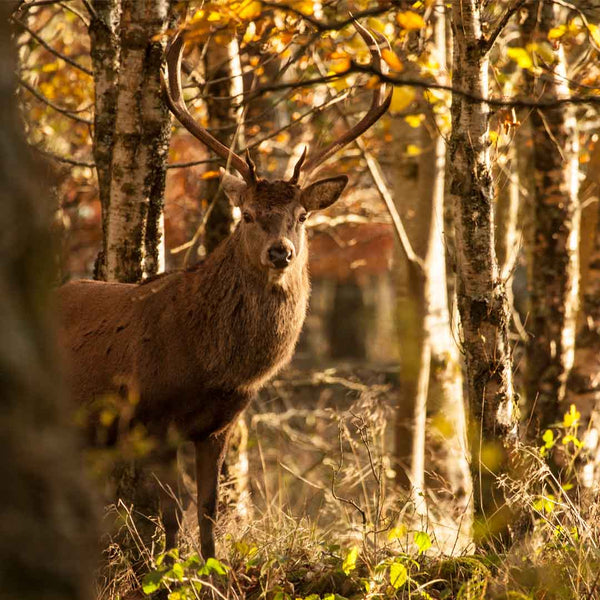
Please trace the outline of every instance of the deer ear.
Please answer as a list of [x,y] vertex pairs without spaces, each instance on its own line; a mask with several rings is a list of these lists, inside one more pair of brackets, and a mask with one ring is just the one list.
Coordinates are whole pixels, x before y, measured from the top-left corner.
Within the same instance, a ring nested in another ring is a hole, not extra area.
[[334,177],[320,180],[310,185],[306,188],[302,190],[300,201],[307,211],[312,211],[324,209],[332,205],[338,199],[348,182],[348,177],[345,175]]
[[243,180],[230,174],[221,168],[221,184],[225,193],[231,202],[236,206],[240,206],[242,202],[244,193],[247,188],[246,182]]

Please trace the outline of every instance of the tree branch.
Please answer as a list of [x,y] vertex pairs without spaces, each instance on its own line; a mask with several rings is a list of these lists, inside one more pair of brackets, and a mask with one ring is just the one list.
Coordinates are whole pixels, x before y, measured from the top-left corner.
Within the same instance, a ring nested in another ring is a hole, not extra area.
[[75,68],[88,75],[93,76],[92,71],[83,66],[68,56],[55,49],[51,46],[40,36],[20,20],[13,17],[12,21],[21,27],[33,38],[52,54],[63,60]]
[[[509,99],[493,98],[486,98],[474,93],[445,84],[405,77],[395,77],[381,72],[368,65],[363,65],[352,62],[349,69],[339,73],[293,82],[286,82],[261,86],[253,91],[243,93],[251,99],[267,92],[286,89],[303,87],[333,82],[354,73],[364,73],[378,76],[381,82],[397,86],[409,86],[424,89],[436,89],[450,92],[473,102],[484,103],[493,107],[536,108],[542,109],[551,108],[568,104],[577,105],[600,105],[600,96],[572,96],[564,98],[549,100]],[[600,91],[600,87],[591,89]]]
[[47,98],[32,86],[20,78],[18,80],[19,84],[32,94],[36,98],[43,103],[47,105],[54,110],[62,114],[71,119],[91,126],[93,124],[92,120],[81,117],[68,109],[58,106]]
[[506,26],[511,17],[523,7],[527,0],[517,0],[514,6],[506,10],[502,18],[495,29],[487,39],[481,39],[481,50],[484,55],[490,51],[495,42]]

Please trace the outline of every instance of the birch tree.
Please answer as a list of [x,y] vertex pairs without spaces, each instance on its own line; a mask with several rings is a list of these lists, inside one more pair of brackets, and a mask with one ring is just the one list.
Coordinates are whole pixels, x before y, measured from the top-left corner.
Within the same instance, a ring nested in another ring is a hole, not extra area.
[[466,380],[471,422],[471,447],[475,506],[480,522],[485,518],[487,531],[503,528],[502,501],[495,492],[494,477],[506,468],[507,456],[516,440],[518,420],[513,386],[511,353],[508,337],[509,312],[506,292],[499,271],[494,245],[493,199],[494,193],[489,151],[489,106],[482,100],[488,96],[488,51],[495,38],[494,31],[487,40],[482,33],[480,3],[476,0],[452,0],[453,57],[452,87],[464,93],[454,93],[452,101],[452,131],[449,142],[449,156],[450,192],[454,206],[457,277],[457,297],[461,326],[461,341],[466,363]]
[[[116,112],[112,138],[101,139],[95,146],[96,153],[112,149],[110,164],[104,159],[101,163],[100,185],[110,184],[100,193],[103,201],[104,231],[102,262],[99,271],[108,281],[136,282],[140,280],[143,273],[151,275],[160,269],[159,247],[167,155],[170,135],[170,115],[161,97],[160,74],[163,57],[163,43],[156,37],[166,30],[170,1],[166,0],[121,0],[119,75],[116,98],[98,87],[96,103],[110,110],[113,100]],[[114,52],[106,52],[103,61],[95,60],[96,78],[99,83],[114,76],[116,59]],[[105,36],[93,38],[104,43],[105,38],[116,39],[110,29],[114,22],[117,6],[104,7],[97,17],[104,20],[101,28],[108,31]]]

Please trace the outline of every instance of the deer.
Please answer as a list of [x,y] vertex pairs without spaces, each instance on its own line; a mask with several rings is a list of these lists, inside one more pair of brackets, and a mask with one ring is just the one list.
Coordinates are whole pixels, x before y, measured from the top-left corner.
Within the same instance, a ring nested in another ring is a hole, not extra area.
[[[216,139],[192,117],[182,97],[181,67],[185,43],[181,31],[168,44],[162,80],[164,95],[171,112],[192,135],[238,172],[241,178],[221,169],[221,185],[229,200],[241,210],[241,218],[229,236],[200,265],[163,274],[139,284],[78,280],[63,285],[58,292],[61,320],[59,340],[67,356],[69,385],[77,403],[85,403],[106,394],[123,394],[125,390],[135,390],[137,400],[133,406],[130,422],[140,424],[163,445],[175,430],[178,440],[191,440],[196,448],[196,499],[201,553],[205,559],[215,555],[214,527],[217,515],[219,476],[233,423],[261,388],[291,360],[305,317],[310,292],[306,222],[310,213],[328,208],[340,197],[349,180],[345,174],[300,184],[314,169],[377,122],[390,106],[391,92],[384,96],[381,86],[373,90],[371,105],[362,119],[326,148],[308,154],[306,146],[289,180],[260,178],[248,151],[244,159]],[[162,510],[167,548],[175,547],[179,518],[178,507]],[[375,67],[380,69],[380,39],[356,22],[356,28],[369,47]]]

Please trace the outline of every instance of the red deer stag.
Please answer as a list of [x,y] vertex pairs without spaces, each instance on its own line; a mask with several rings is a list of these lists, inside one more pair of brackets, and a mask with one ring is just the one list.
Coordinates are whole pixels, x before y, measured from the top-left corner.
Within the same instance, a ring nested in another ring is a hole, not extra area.
[[[151,435],[163,439],[175,429],[180,437],[194,441],[196,453],[197,505],[202,555],[206,558],[214,555],[213,525],[216,517],[218,478],[231,425],[256,392],[291,359],[305,316],[309,294],[305,222],[310,212],[327,208],[337,200],[347,183],[346,175],[322,179],[301,188],[298,180],[372,126],[387,110],[392,94],[384,98],[380,88],[373,91],[372,105],[362,120],[327,148],[307,158],[305,151],[296,165],[291,179],[270,181],[258,177],[248,153],[245,161],[210,135],[190,116],[182,97],[181,66],[184,44],[182,35],[175,36],[167,52],[167,74],[162,80],[170,110],[188,131],[240,173],[243,179],[222,172],[222,186],[229,199],[241,209],[242,218],[235,229],[202,264],[192,269],[164,274],[141,285],[84,281],[69,282],[58,291],[63,315],[61,337],[68,355],[73,393],[80,403],[108,393],[123,394],[123,386],[135,389],[139,397],[131,422],[142,424]],[[369,47],[377,68],[381,68],[379,47],[370,33],[357,24],[357,29]],[[174,546],[177,527],[177,514],[163,515],[168,547]]]

